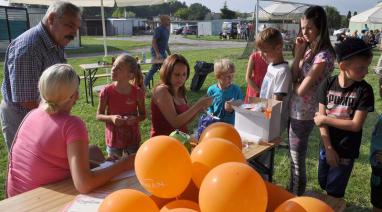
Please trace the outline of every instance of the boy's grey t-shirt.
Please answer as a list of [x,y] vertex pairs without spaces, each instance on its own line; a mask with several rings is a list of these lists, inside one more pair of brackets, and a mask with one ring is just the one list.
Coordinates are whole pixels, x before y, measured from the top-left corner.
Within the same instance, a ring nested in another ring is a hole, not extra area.
[[289,115],[289,106],[288,108],[290,98],[292,77],[291,73],[289,69],[289,66],[287,62],[281,62],[283,63],[273,64],[272,63],[268,65],[267,72],[263,80],[262,85],[260,91],[260,98],[268,99],[272,99],[274,94],[284,95],[283,99],[282,108],[281,122],[280,127],[280,132],[286,129]]

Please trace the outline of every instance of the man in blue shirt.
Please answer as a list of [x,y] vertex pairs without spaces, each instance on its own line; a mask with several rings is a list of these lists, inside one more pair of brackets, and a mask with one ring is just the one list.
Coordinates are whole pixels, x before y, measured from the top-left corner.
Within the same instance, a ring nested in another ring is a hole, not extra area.
[[[167,57],[166,52],[167,50],[168,55],[172,55],[171,54],[168,44],[170,33],[169,29],[170,25],[170,17],[166,15],[162,15],[161,17],[160,15],[160,26],[156,28],[153,37],[152,42],[152,46],[151,51],[152,59],[164,59]],[[153,64],[147,75],[144,80],[144,84],[146,88],[148,86],[150,81],[153,77],[155,73],[159,70],[160,66],[159,64]]]
[[76,6],[68,2],[55,1],[48,9],[40,24],[25,32],[12,41],[8,47],[5,57],[4,70],[4,78],[1,89],[3,100],[0,105],[0,119],[3,133],[8,150],[10,150],[14,137],[21,122],[27,113],[38,106],[40,100],[38,88],[38,82],[41,75],[44,70],[54,64],[67,62],[64,56],[64,48],[75,37],[80,25],[80,9]]

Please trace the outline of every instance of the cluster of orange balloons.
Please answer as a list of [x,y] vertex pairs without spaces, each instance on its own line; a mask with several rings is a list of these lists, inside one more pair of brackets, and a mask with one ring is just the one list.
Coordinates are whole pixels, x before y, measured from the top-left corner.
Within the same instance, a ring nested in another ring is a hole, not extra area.
[[148,139],[138,150],[135,160],[135,172],[140,183],[152,196],[147,196],[141,192],[128,189],[117,191],[106,197],[100,207],[100,211],[159,211],[164,212],[187,211],[191,212],[200,211],[206,212],[257,211],[285,211],[289,208],[303,203],[304,201],[294,201],[294,196],[281,188],[269,183],[265,183],[257,172],[247,164],[246,160],[241,150],[242,144],[240,136],[233,126],[222,122],[218,122],[211,125],[205,129],[201,136],[199,144],[194,148],[190,155],[185,147],[174,138],[167,136],[158,136]]

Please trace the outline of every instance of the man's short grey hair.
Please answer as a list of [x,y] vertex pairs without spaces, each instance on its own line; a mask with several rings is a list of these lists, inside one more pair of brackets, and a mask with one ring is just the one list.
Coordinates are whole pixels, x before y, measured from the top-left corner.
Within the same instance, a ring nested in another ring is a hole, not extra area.
[[54,1],[49,7],[43,19],[44,23],[48,18],[49,14],[54,13],[55,13],[57,18],[60,18],[66,14],[76,15],[80,15],[81,13],[81,12],[80,8],[73,4],[69,2],[63,1]]

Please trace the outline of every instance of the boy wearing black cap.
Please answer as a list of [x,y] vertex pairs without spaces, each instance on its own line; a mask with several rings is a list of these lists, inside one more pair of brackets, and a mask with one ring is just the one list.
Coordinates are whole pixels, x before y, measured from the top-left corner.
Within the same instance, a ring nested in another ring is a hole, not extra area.
[[368,72],[368,68],[372,60],[372,56],[371,46],[368,46],[363,40],[356,38],[349,38],[335,46],[335,50],[340,71],[339,75],[330,77],[322,83],[318,91],[319,111],[314,118],[315,124],[319,127],[322,140],[320,151],[318,170],[318,177],[319,183],[322,189],[326,190],[327,194],[334,197],[341,198],[344,196],[346,187],[353,167],[354,161],[359,155],[359,150],[361,142],[363,125],[368,113],[374,111],[374,96],[372,88],[367,82],[363,80]]

